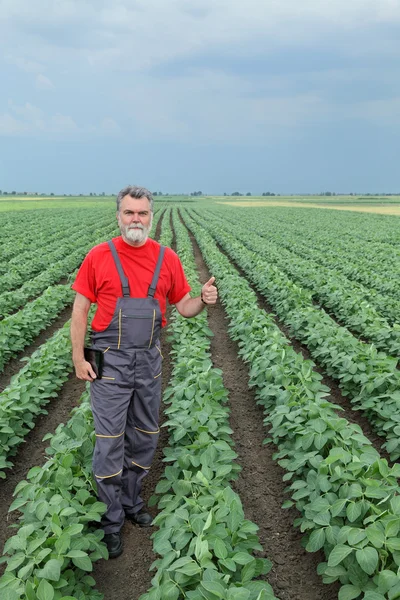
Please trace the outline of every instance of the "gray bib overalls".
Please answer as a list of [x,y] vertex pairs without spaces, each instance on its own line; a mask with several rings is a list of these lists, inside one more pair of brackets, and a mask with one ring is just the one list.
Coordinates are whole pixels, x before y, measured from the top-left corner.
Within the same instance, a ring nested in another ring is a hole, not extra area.
[[140,494],[142,481],[151,464],[159,436],[158,420],[161,397],[161,383],[162,355],[159,341],[162,319],[159,303],[154,296],[166,247],[161,246],[159,256],[147,298],[131,298],[128,280],[124,272],[114,244],[111,240],[109,244],[122,285],[123,297],[119,297],[110,325],[102,332],[92,332],[92,346],[104,352],[103,377],[91,383],[91,403],[94,420],[96,439],[93,461],[93,470],[97,483],[98,497],[108,508],[102,520],[102,525],[106,533],[118,532],[123,525],[125,514],[135,514],[144,506]]

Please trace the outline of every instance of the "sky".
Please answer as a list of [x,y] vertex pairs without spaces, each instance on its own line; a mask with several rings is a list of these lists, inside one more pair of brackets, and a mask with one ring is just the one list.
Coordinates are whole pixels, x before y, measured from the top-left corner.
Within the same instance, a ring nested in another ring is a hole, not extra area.
[[273,192],[278,194],[400,192],[398,154],[400,131],[400,0],[0,0],[0,190],[51,193],[115,193],[130,183],[166,193],[201,191],[208,194]]

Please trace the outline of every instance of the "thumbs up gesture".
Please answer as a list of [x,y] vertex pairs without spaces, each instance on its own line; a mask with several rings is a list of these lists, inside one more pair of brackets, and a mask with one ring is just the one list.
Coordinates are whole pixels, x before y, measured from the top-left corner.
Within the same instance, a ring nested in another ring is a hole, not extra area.
[[211,277],[203,286],[201,292],[201,299],[203,303],[209,305],[216,304],[217,298],[218,297],[217,288],[213,284],[215,281],[215,277]]

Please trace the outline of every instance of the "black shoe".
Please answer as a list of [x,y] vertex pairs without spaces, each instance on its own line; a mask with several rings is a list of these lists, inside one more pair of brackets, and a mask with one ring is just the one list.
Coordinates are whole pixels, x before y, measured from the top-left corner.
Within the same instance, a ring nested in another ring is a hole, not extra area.
[[143,507],[138,513],[132,514],[126,514],[126,518],[134,524],[135,524],[141,527],[151,527],[152,525],[153,518]]
[[116,533],[105,534],[103,540],[107,547],[110,559],[116,558],[122,554],[123,550],[123,546],[120,532],[114,532]]

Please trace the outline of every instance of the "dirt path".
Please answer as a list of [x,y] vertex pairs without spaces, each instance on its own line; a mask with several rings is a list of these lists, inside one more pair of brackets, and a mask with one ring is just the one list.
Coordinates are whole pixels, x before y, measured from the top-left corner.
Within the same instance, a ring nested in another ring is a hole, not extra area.
[[[230,339],[227,330],[227,322],[222,305],[218,305],[208,309],[210,327],[215,334],[212,343],[212,354],[214,365],[223,370],[224,383],[229,392],[231,415],[230,421],[238,457],[237,461],[243,469],[234,486],[242,501],[246,517],[255,522],[260,527],[259,536],[266,555],[273,563],[273,569],[267,577],[274,589],[276,595],[282,600],[332,600],[337,598],[339,588],[335,585],[325,586],[316,571],[318,563],[324,560],[322,553],[308,554],[301,545],[301,533],[291,525],[299,515],[296,509],[282,510],[281,506],[288,496],[283,492],[287,485],[282,479],[284,472],[271,458],[277,448],[262,445],[267,434],[263,426],[263,411],[256,403],[254,393],[248,389],[248,370],[239,357],[237,344]],[[207,281],[210,276],[195,240],[191,234],[196,261],[202,282]]]

